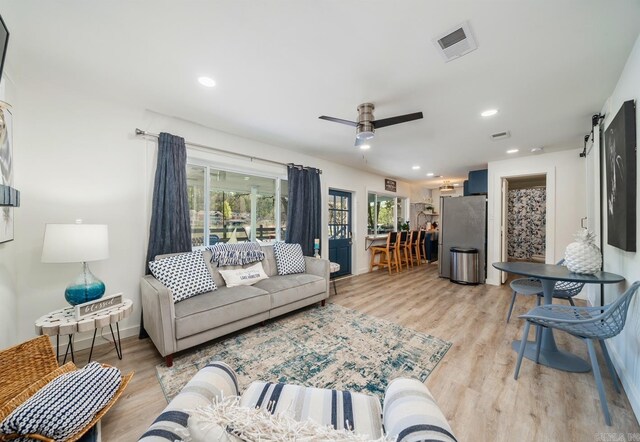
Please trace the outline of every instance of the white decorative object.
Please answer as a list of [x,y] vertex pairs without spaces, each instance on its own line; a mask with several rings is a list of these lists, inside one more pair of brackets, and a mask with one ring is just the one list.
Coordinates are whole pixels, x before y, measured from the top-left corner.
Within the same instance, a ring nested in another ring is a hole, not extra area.
[[575,273],[586,274],[594,274],[601,270],[602,262],[602,257],[600,249],[594,243],[595,237],[594,233],[584,229],[575,235],[576,241],[568,245],[565,251],[565,264],[569,270]]
[[74,306],[75,312],[75,319],[80,320],[84,318],[114,307],[118,306],[123,303],[123,298],[122,293],[111,295],[112,296],[105,297],[92,301]]

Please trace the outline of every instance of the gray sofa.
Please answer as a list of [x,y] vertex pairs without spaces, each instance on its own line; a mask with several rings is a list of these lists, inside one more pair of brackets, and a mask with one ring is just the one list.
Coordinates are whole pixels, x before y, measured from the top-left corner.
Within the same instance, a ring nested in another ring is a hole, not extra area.
[[[161,355],[165,357],[168,366],[172,366],[174,353],[197,345],[291,311],[319,302],[323,304],[329,296],[329,260],[305,257],[306,273],[280,276],[277,271],[273,246],[261,246],[266,256],[262,262],[265,273],[270,277],[251,286],[227,287],[215,264],[209,262],[211,254],[208,250],[203,253],[217,287],[216,291],[200,294],[174,304],[170,290],[150,274],[141,279],[141,293],[144,327]],[[165,255],[155,257],[159,259],[170,255]]]

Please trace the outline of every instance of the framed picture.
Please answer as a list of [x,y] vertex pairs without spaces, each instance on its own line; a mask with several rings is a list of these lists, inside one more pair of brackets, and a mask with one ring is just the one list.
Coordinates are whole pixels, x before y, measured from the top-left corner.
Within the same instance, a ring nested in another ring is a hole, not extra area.
[[605,131],[604,136],[606,179],[607,232],[608,244],[623,250],[636,252],[636,177],[637,173],[636,150],[636,129],[635,102],[631,100],[624,103]]
[[396,183],[396,181],[391,179],[385,179],[385,190],[387,191],[396,192],[397,188]]
[[[13,187],[13,160],[12,115],[9,109],[0,106],[0,185]],[[13,240],[14,236],[13,207],[3,206],[0,209],[0,243]]]

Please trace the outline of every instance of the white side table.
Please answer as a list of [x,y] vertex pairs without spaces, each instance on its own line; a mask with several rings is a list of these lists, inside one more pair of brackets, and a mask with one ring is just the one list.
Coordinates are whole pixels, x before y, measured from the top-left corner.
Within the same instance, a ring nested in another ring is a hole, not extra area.
[[[63,364],[66,362],[67,356],[70,352],[71,359],[74,363],[73,337],[75,333],[94,331],[88,362],[90,363],[95,342],[97,331],[103,327],[109,326],[118,358],[122,360],[122,351],[119,327],[119,321],[128,317],[131,313],[133,309],[133,302],[129,299],[123,299],[123,302],[112,307],[95,313],[78,320],[75,319],[75,312],[74,307],[68,307],[54,311],[41,317],[35,321],[35,327],[36,333],[41,335],[56,336],[56,354],[59,361],[59,339],[60,335],[68,335],[68,341],[64,356]],[[117,340],[113,328],[113,324],[115,324],[117,333]]]
[[[330,263],[330,273],[335,273],[339,271],[341,267],[339,263],[331,262]],[[335,279],[333,281],[334,290],[334,294],[337,295],[337,291]]]

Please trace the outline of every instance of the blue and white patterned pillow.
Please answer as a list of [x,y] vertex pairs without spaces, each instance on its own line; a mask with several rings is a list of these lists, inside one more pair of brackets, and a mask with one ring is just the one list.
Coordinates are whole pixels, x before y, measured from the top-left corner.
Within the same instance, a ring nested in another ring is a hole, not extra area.
[[0,425],[0,434],[9,435],[17,435],[38,434],[59,441],[68,439],[87,425],[100,410],[106,406],[115,394],[121,383],[122,379],[120,370],[115,367],[102,367],[98,362],[92,362],[82,369],[60,375],[47,384],[24,403],[14,410]]
[[154,277],[171,290],[174,303],[184,300],[196,295],[218,289],[217,288],[204,259],[202,251],[189,252],[149,262],[149,268]]
[[283,242],[275,242],[273,246],[277,269],[279,275],[284,275],[302,273],[306,271],[304,256],[300,244],[291,244]]

